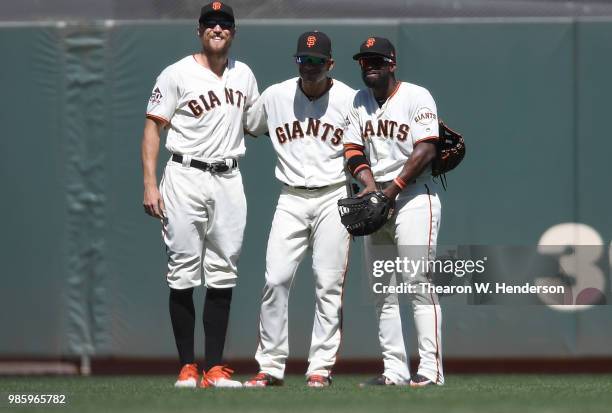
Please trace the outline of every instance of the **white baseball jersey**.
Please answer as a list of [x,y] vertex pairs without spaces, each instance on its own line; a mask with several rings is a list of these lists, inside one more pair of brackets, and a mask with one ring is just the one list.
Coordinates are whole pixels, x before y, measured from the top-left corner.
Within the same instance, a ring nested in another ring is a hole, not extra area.
[[347,116],[355,91],[340,81],[333,79],[333,84],[325,95],[312,101],[301,91],[297,77],[271,86],[265,90],[247,114],[246,128],[256,136],[268,130],[278,158],[275,174],[278,179],[289,186],[308,187],[321,187],[345,181],[342,140]]
[[258,97],[258,90],[256,80],[250,68],[243,63],[230,59],[221,78],[198,63],[193,55],[184,58],[166,68],[158,77],[147,107],[147,117],[160,119],[170,124],[165,147],[171,152],[205,160],[219,160],[225,158],[235,158],[243,156],[245,152],[242,118],[244,112]]
[[[397,88],[380,108],[370,89],[361,89],[355,96],[352,107],[349,112],[347,128],[344,135],[344,144],[357,144],[365,147],[370,159],[371,167],[375,180],[381,182],[390,181],[399,175],[406,161],[411,155],[416,144],[423,141],[438,139],[438,123],[436,105],[428,90],[420,86],[405,82],[399,82]],[[431,170],[429,166],[423,171],[421,176],[430,176]]]

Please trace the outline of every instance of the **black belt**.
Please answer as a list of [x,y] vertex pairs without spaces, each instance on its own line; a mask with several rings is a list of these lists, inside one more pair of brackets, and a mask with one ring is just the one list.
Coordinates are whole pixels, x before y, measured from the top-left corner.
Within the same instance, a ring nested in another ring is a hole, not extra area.
[[291,188],[302,190],[311,191],[315,191],[323,189],[328,188],[330,185],[318,187],[314,187],[298,186],[292,186],[285,184],[287,186]]
[[[201,161],[194,159],[190,159],[189,166],[203,171],[220,173],[221,172],[225,172],[236,167],[237,167],[237,160],[232,158],[232,165],[228,166],[225,162],[221,162],[209,163]],[[183,156],[178,154],[172,154],[172,161],[183,164]]]

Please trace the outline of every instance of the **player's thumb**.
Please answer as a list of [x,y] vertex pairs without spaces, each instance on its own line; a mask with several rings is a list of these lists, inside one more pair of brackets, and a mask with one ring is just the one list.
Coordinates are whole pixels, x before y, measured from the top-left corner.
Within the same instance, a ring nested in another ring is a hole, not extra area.
[[160,196],[158,203],[160,211],[160,213],[162,217],[166,217],[166,211],[164,202],[162,198]]

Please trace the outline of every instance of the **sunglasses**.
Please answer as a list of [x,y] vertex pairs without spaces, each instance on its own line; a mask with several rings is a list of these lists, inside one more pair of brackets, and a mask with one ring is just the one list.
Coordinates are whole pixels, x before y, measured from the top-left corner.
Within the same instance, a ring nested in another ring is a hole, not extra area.
[[206,20],[201,23],[201,24],[204,28],[211,29],[215,28],[218,24],[222,30],[229,30],[233,28],[234,26],[234,22],[227,20]]
[[374,57],[363,57],[358,59],[358,63],[362,68],[371,67],[380,68],[395,62],[391,59],[386,57],[380,56],[376,56]]
[[311,56],[297,56],[296,59],[296,63],[301,64],[322,65],[324,64],[329,60],[326,58]]

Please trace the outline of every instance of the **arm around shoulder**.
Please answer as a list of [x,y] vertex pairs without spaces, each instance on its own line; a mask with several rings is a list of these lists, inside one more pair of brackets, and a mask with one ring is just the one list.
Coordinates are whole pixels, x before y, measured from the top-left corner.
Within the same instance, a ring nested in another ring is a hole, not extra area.
[[254,137],[259,136],[268,131],[267,122],[267,114],[265,105],[266,91],[260,95],[259,94],[249,107],[245,111],[243,119],[243,125],[245,132]]

